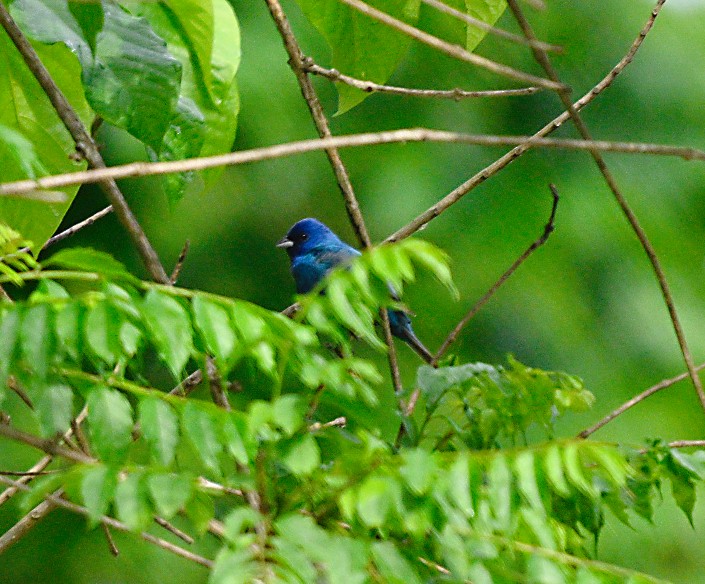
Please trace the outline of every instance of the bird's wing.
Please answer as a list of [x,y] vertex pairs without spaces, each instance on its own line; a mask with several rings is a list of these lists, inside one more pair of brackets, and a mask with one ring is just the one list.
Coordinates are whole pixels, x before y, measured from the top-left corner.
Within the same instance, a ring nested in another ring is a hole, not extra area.
[[349,263],[351,260],[360,255],[359,251],[349,246],[334,248],[322,248],[316,255],[316,259],[317,263],[324,265],[327,271],[339,265]]

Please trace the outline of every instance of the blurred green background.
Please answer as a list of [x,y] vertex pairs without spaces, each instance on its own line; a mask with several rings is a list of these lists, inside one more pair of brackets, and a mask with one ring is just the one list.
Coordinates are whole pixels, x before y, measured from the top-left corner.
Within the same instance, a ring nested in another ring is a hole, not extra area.
[[[529,152],[466,196],[419,234],[449,252],[461,299],[455,303],[431,277],[422,277],[404,296],[417,315],[414,326],[420,338],[434,350],[464,313],[543,229],[551,204],[548,183],[555,182],[562,196],[554,235],[500,291],[465,330],[455,348],[463,361],[502,362],[508,352],[531,366],[568,371],[583,378],[598,400],[592,412],[559,422],[559,435],[571,436],[643,389],[685,369],[651,266],[588,154],[552,150]],[[293,288],[285,255],[273,245],[297,219],[315,215],[353,244],[354,238],[332,173],[323,153],[316,153],[231,168],[211,192],[190,196],[170,211],[156,179],[126,180],[121,185],[166,265],[173,265],[186,238],[192,243],[179,285],[240,297],[278,311],[292,302]],[[583,114],[595,138],[666,143],[702,148],[705,143],[705,2],[669,0],[632,65]],[[609,154],[606,160],[655,246],[669,280],[690,346],[698,363],[705,354],[705,282],[705,165],[676,159]],[[207,571],[129,536],[115,535],[121,556],[113,559],[99,530],[87,533],[84,520],[57,511],[1,557],[0,583],[205,582]],[[458,145],[406,144],[343,151],[373,241],[380,241],[507,150]],[[236,150],[316,137],[311,120],[264,2],[231,0],[242,27],[241,108]],[[581,97],[624,55],[654,5],[647,0],[548,0],[547,11],[526,10],[540,38],[562,45],[566,52],[552,58],[563,80]],[[544,92],[532,96],[452,102],[374,95],[346,115],[330,118],[334,135],[420,126],[473,133],[530,134],[562,111],[557,96]],[[667,492],[652,525],[635,518],[633,531],[610,517],[598,546],[598,557],[680,583],[705,582],[704,505],[698,502],[692,529]],[[594,438],[639,444],[646,438],[702,439],[705,419],[689,383],[682,383],[656,395],[595,434]],[[414,46],[389,83],[414,87],[485,89],[512,87],[507,81],[419,46]],[[144,271],[115,217],[109,217],[68,241],[68,245],[88,245],[110,252],[140,274]],[[283,3],[305,52],[329,66],[330,52],[291,0]],[[479,53],[540,75],[529,51],[490,37],[480,45]],[[99,135],[109,165],[144,158],[138,147],[124,135],[103,127]],[[68,226],[106,205],[100,192],[90,186],[81,190],[63,225]],[[35,452],[3,443],[5,464],[13,469],[29,466],[38,458]],[[335,89],[324,79],[314,79],[326,112],[332,116],[337,108]],[[398,345],[405,384],[412,384],[418,357]],[[0,529],[4,530],[20,516],[16,501],[0,507]],[[207,555],[216,547],[207,538],[194,549]],[[497,24],[518,31],[508,12]],[[554,135],[573,138],[575,132],[568,124]]]

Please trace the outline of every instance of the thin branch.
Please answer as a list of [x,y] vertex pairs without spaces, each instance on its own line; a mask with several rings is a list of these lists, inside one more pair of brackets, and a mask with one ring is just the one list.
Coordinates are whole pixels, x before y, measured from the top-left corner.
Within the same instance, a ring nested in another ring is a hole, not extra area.
[[[151,176],[180,172],[195,171],[228,165],[236,165],[267,160],[332,148],[355,147],[411,142],[432,142],[465,144],[495,147],[511,145],[518,145],[514,149],[467,182],[476,186],[506,166],[505,158],[518,151],[522,154],[530,148],[566,149],[591,152],[595,150],[629,154],[643,154],[678,157],[687,160],[705,161],[705,151],[696,148],[650,143],[608,141],[602,140],[558,139],[542,138],[544,134],[560,126],[569,117],[565,112],[533,136],[512,136],[469,134],[422,128],[414,128],[339,136],[291,142],[265,147],[213,156],[165,162],[138,162],[102,169],[96,169],[48,176],[37,179],[28,179],[0,184],[0,196],[40,188],[50,188],[93,183],[109,178],[121,178]],[[420,217],[436,209],[434,218],[464,195],[459,187]],[[385,241],[396,241],[417,230],[418,217],[413,223],[391,236]],[[514,154],[512,160],[520,155]],[[486,177],[480,181],[480,175]],[[427,219],[421,226],[431,220]]]
[[[695,368],[695,364],[681,324],[664,270],[653,246],[635,214],[618,185],[601,154],[598,150],[590,150],[590,153],[625,217],[631,226],[647,256],[651,264],[656,277],[673,326],[676,337],[693,385],[702,407],[705,411],[705,391]],[[558,94],[579,133],[584,140],[592,140],[591,134],[582,118],[573,106],[568,94],[561,89]],[[533,31],[516,0],[508,0],[508,4],[527,38],[535,38]],[[559,78],[546,52],[539,49],[533,48],[535,58],[552,80],[559,82]],[[655,10],[660,8],[666,0],[659,0]]]
[[192,537],[176,527],[164,518],[155,515],[154,519],[155,523],[190,545],[194,543],[194,539]]
[[223,387],[221,377],[216,365],[214,358],[210,356],[206,356],[206,372],[211,393],[212,401],[218,406],[226,411],[230,411],[231,407],[226,393]]
[[532,41],[521,36],[493,26],[464,12],[457,10],[438,0],[420,0],[425,4],[434,8],[457,19],[461,20],[474,27],[482,30],[488,33],[512,42],[526,46],[541,48],[542,50],[563,53],[562,47],[541,41]]
[[187,239],[178,258],[169,280],[172,285],[176,284],[180,275],[180,273],[190,248],[190,240]]
[[107,524],[101,522],[101,527],[104,534],[106,538],[110,552],[114,557],[118,557],[120,553],[110,531],[110,529]]
[[668,446],[671,448],[690,448],[692,447],[705,448],[705,440],[681,440],[677,441],[669,442]]
[[316,422],[308,426],[308,432],[314,433],[322,430],[327,428],[336,427],[344,428],[347,423],[347,419],[344,417],[339,417],[324,423]]
[[[53,510],[57,506],[49,500],[45,500],[41,502],[4,533],[0,537],[0,555],[22,538]],[[28,489],[24,483],[16,481],[0,476],[0,482],[10,485],[8,490],[13,488],[15,491]]]
[[84,220],[51,237],[44,245],[42,249],[43,250],[73,235],[84,228],[91,225],[100,219],[110,214],[113,210],[113,206],[107,206]]
[[365,80],[355,78],[344,74],[335,69],[327,69],[317,64],[309,57],[305,57],[304,62],[307,72],[324,77],[335,82],[340,82],[366,92],[372,92],[413,97],[451,99],[456,101],[469,98],[529,96],[542,90],[538,87],[530,87],[515,89],[472,91],[464,90],[457,88],[450,90],[419,89],[386,85],[380,84]]
[[169,394],[177,396],[186,397],[203,381],[203,375],[200,368],[189,375],[169,392]]
[[[631,408],[652,395],[690,377],[688,371],[677,376],[663,380],[630,399],[611,412],[592,426],[580,432],[577,436],[579,438],[586,438]],[[705,363],[697,366],[696,371],[700,371],[705,369]]]
[[[390,326],[389,317],[386,309],[382,309],[379,313],[383,328],[385,339],[388,349],[387,353],[390,372],[396,396],[399,398],[403,392],[403,387],[401,379],[396,351]],[[400,400],[399,405],[400,412],[403,412],[403,405]]]
[[[420,229],[489,178],[496,174],[531,148],[534,141],[549,134],[561,126],[570,116],[568,112],[563,112],[533,135],[530,139],[522,143],[460,185],[443,198],[386,239],[387,243],[399,240],[409,236]],[[646,37],[651,30],[660,11],[663,2],[659,1],[625,55],[609,73],[587,93],[572,105],[578,111],[584,108],[613,83],[616,78],[632,61]]]
[[535,76],[477,55],[468,51],[459,45],[449,43],[408,24],[359,0],[337,0],[340,2],[416,40],[459,60],[481,67],[495,73],[515,80],[553,90],[563,89],[562,85],[541,77]]
[[555,227],[555,219],[559,197],[556,186],[551,183],[550,187],[553,198],[551,213],[548,221],[545,226],[542,234],[523,252],[458,323],[453,330],[444,341],[434,357],[432,364],[437,364],[438,360],[442,357],[450,346],[457,338],[462,330],[477,313],[518,268],[540,247],[546,242],[553,231]]
[[[92,138],[38,56],[36,52],[10,15],[4,4],[0,2],[0,22],[30,70],[40,84],[63,123],[75,141],[77,149],[93,168],[104,168],[105,164]],[[120,221],[130,236],[152,278],[157,282],[168,283],[168,277],[155,252],[140,225],[134,216],[120,190],[113,179],[102,181],[101,185]]]
[[[215,565],[213,561],[204,557],[184,549],[160,538],[154,536],[146,532],[143,532],[138,535],[144,540],[179,556],[211,569]],[[90,516],[90,512],[84,507],[71,502],[59,497],[55,494],[51,494],[46,497],[45,502],[55,507],[59,507],[80,515],[86,516]],[[101,516],[100,522],[114,529],[124,532],[130,532],[130,529],[123,523],[117,520],[107,516]],[[16,481],[0,476],[0,481],[25,491],[30,490],[26,486]],[[0,548],[0,554],[4,549]]]
[[0,436],[31,446],[48,454],[65,458],[74,462],[90,464],[96,462],[96,459],[79,451],[63,447],[53,441],[44,439],[22,431],[5,424],[0,424]]
[[[267,4],[272,17],[284,43],[285,48],[289,56],[289,63],[295,75],[320,137],[327,138],[332,136],[327,119],[324,113],[316,92],[305,70],[304,57],[294,33],[282,8],[279,0],[265,0]],[[326,147],[326,153],[331,164],[345,202],[347,213],[362,248],[369,248],[371,243],[348,172],[335,146]]]

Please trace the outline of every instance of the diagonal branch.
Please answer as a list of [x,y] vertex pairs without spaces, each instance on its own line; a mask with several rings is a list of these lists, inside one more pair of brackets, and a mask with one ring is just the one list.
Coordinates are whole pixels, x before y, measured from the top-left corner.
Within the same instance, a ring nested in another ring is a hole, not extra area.
[[493,61],[470,52],[458,45],[449,43],[429,34],[359,0],[337,0],[350,7],[435,49],[459,60],[481,67],[499,75],[548,89],[556,90],[564,88],[561,84],[517,70],[513,68]]
[[[92,168],[105,168],[105,164],[94,141],[38,56],[36,52],[10,15],[4,4],[0,1],[0,23],[3,27],[46,94],[60,118],[76,143],[76,148]],[[114,180],[109,179],[100,183],[118,218],[130,236],[152,278],[157,282],[168,283],[169,279],[146,235],[137,221],[120,190]]]
[[[654,271],[676,335],[678,343],[693,384],[703,409],[705,409],[705,391],[696,370],[694,361],[687,342],[663,268],[652,244],[634,212],[631,208],[600,152],[596,149],[589,151],[608,186],[646,253]],[[560,90],[558,94],[579,133],[584,140],[592,140],[591,135],[587,126],[580,115],[574,107],[567,92]],[[509,5],[526,37],[536,39],[533,31],[516,0],[508,0]],[[534,56],[550,78],[558,83],[559,79],[556,71],[552,65],[546,52],[533,47]],[[666,0],[658,0],[656,9],[660,9]]]
[[555,229],[555,219],[559,197],[556,187],[552,183],[550,187],[553,197],[553,202],[550,217],[544,228],[543,232],[512,264],[458,323],[453,330],[444,341],[434,357],[433,364],[437,364],[438,360],[442,357],[450,346],[457,338],[462,330],[469,322],[518,268],[540,247],[547,241],[550,235]]
[[[473,176],[399,230],[388,237],[384,242],[393,242],[409,236],[420,229],[489,178],[496,174],[531,148],[535,139],[542,138],[554,131],[570,118],[570,114],[565,111],[535,133],[532,137],[517,146],[500,158]],[[610,72],[587,93],[572,105],[578,112],[591,102],[614,82],[615,78],[630,64],[650,31],[659,13],[664,0],[659,0],[643,27],[625,55]]]

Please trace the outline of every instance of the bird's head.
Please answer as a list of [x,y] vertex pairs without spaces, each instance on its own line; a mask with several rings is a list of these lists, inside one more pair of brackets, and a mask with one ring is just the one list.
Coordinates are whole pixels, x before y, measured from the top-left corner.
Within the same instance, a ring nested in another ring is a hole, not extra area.
[[326,225],[315,219],[311,218],[307,218],[299,221],[291,227],[286,236],[279,241],[276,246],[286,250],[290,258],[294,258],[307,253],[317,247],[329,245],[337,245],[341,244],[339,239]]

